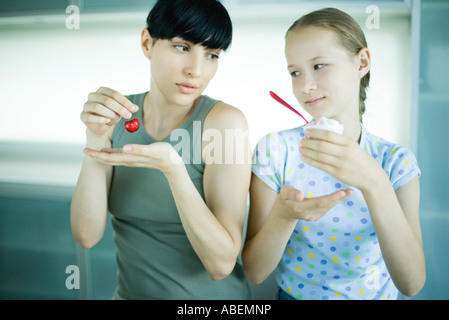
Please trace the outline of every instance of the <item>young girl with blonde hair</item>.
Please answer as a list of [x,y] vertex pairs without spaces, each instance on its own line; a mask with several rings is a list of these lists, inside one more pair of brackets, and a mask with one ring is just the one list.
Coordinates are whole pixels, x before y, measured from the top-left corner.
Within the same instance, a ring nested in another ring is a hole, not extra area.
[[343,134],[310,128],[306,126],[269,134],[258,143],[254,156],[251,186],[251,204],[247,238],[243,253],[244,270],[249,279],[259,284],[278,266],[279,299],[396,299],[399,291],[408,296],[416,295],[425,284],[425,264],[419,218],[419,169],[415,157],[407,148],[387,141],[370,133],[361,122],[365,107],[366,89],[369,83],[370,55],[364,35],[359,25],[348,15],[340,10],[329,8],[310,13],[296,21],[286,33],[285,53],[294,93],[301,106],[315,119],[324,117],[336,120],[345,126]]

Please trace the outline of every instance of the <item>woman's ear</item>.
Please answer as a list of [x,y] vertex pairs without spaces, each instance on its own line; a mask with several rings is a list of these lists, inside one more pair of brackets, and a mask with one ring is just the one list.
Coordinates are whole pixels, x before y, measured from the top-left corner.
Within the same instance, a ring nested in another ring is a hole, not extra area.
[[148,30],[149,29],[144,28],[142,31],[141,36],[141,47],[144,54],[150,61],[151,59],[151,49],[153,45],[153,39],[150,34]]
[[363,48],[359,51],[358,55],[359,67],[359,76],[360,80],[362,78],[369,72],[370,68],[370,53],[368,49],[367,48]]

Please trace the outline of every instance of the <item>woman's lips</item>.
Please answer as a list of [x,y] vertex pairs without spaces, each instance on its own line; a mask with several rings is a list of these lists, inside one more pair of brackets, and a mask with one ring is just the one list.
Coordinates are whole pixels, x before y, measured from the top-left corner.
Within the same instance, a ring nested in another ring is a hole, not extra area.
[[185,94],[191,94],[195,93],[198,88],[198,86],[192,84],[186,83],[178,83],[176,84],[181,92]]
[[323,100],[325,99],[325,97],[322,97],[318,98],[314,98],[306,100],[305,102],[308,106],[312,106],[312,107],[317,105],[318,104]]

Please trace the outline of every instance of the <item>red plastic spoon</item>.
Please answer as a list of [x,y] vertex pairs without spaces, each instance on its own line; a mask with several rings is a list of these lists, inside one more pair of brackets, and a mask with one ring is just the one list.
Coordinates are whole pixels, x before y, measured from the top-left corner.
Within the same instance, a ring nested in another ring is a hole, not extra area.
[[305,118],[304,116],[291,106],[282,99],[276,94],[274,92],[270,91],[270,94],[272,98],[273,98],[280,103],[298,115],[307,123],[309,123]]

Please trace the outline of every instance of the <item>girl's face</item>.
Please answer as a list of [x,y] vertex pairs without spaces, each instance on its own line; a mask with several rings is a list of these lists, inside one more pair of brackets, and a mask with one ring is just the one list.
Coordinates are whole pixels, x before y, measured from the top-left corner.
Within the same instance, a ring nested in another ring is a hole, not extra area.
[[316,27],[304,27],[290,32],[286,40],[285,52],[288,66],[288,70],[291,76],[294,95],[305,110],[316,119],[321,116],[332,118],[344,123],[349,119],[359,119],[358,109],[359,103],[359,93],[360,79],[369,71],[369,51],[365,49],[355,56],[351,55],[339,42],[337,35],[333,31]]
[[151,73],[152,77],[151,84],[151,92],[158,91],[171,104],[183,106],[191,106],[195,100],[201,95],[217,71],[218,63],[218,58],[221,52],[220,50],[212,50],[200,45],[196,45],[177,37],[170,40],[157,40],[154,44],[148,33],[148,41],[142,41],[142,46],[145,54],[151,61]]

